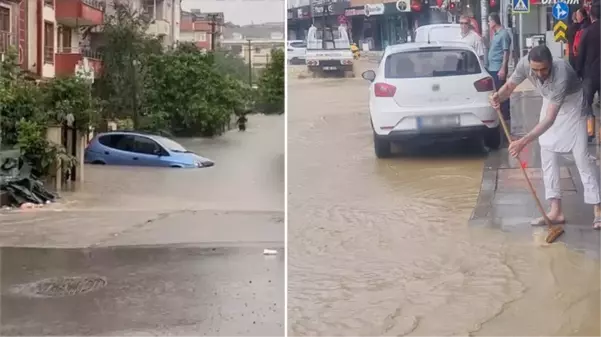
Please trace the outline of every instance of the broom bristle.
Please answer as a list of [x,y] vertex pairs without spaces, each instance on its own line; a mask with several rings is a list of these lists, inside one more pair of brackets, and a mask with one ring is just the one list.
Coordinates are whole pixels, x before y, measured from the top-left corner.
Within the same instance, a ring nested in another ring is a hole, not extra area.
[[546,238],[546,242],[548,243],[552,243],[560,236],[564,233],[564,231],[563,227],[559,226],[557,227],[553,227],[549,229],[549,232]]

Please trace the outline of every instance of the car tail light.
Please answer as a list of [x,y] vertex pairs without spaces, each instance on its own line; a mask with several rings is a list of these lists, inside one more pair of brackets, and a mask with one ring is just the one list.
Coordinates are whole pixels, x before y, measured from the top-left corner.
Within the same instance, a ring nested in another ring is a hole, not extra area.
[[475,81],[474,86],[478,92],[486,92],[493,91],[494,89],[494,83],[492,77],[488,77]]
[[306,64],[310,66],[315,66],[319,65],[319,61],[315,60],[308,60],[310,61],[306,61]]
[[353,61],[351,60],[341,60],[341,64],[344,65],[349,65],[353,64]]
[[396,91],[396,87],[392,85],[384,83],[375,83],[374,88],[374,92],[376,97],[392,97],[395,95]]

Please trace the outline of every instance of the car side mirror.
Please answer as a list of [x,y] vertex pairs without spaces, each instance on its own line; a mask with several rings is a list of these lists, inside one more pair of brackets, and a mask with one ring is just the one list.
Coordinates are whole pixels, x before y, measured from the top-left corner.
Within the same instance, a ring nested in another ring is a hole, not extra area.
[[157,148],[157,149],[154,150],[153,153],[158,156],[160,156],[158,157],[162,156],[162,152],[161,150]]
[[368,81],[373,82],[375,79],[376,75],[374,71],[372,70],[368,70],[362,73],[362,78]]

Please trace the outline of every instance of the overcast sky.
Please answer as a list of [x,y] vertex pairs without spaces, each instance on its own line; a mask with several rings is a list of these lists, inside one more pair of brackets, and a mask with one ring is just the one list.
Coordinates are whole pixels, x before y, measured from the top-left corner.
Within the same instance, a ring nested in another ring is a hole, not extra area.
[[253,23],[258,24],[268,22],[284,22],[286,16],[284,0],[182,0],[182,7],[185,11],[194,8],[198,8],[203,12],[224,12],[224,19],[238,25],[245,25]]

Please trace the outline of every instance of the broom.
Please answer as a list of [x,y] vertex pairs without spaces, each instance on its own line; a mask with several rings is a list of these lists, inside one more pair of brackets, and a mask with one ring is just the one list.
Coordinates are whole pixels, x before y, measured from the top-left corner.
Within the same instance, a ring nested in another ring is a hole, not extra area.
[[[546,243],[552,243],[560,236],[564,233],[563,226],[560,225],[554,226],[551,221],[546,214],[546,212],[541,202],[536,193],[536,191],[526,171],[525,167],[522,162],[518,155],[516,158],[520,165],[519,165],[523,174],[524,178],[535,201],[538,209],[542,216],[546,225],[547,225],[549,233],[547,235],[546,240],[545,238]],[[495,109],[503,129],[506,137],[509,143],[513,142],[508,128],[503,117],[499,107]]]

